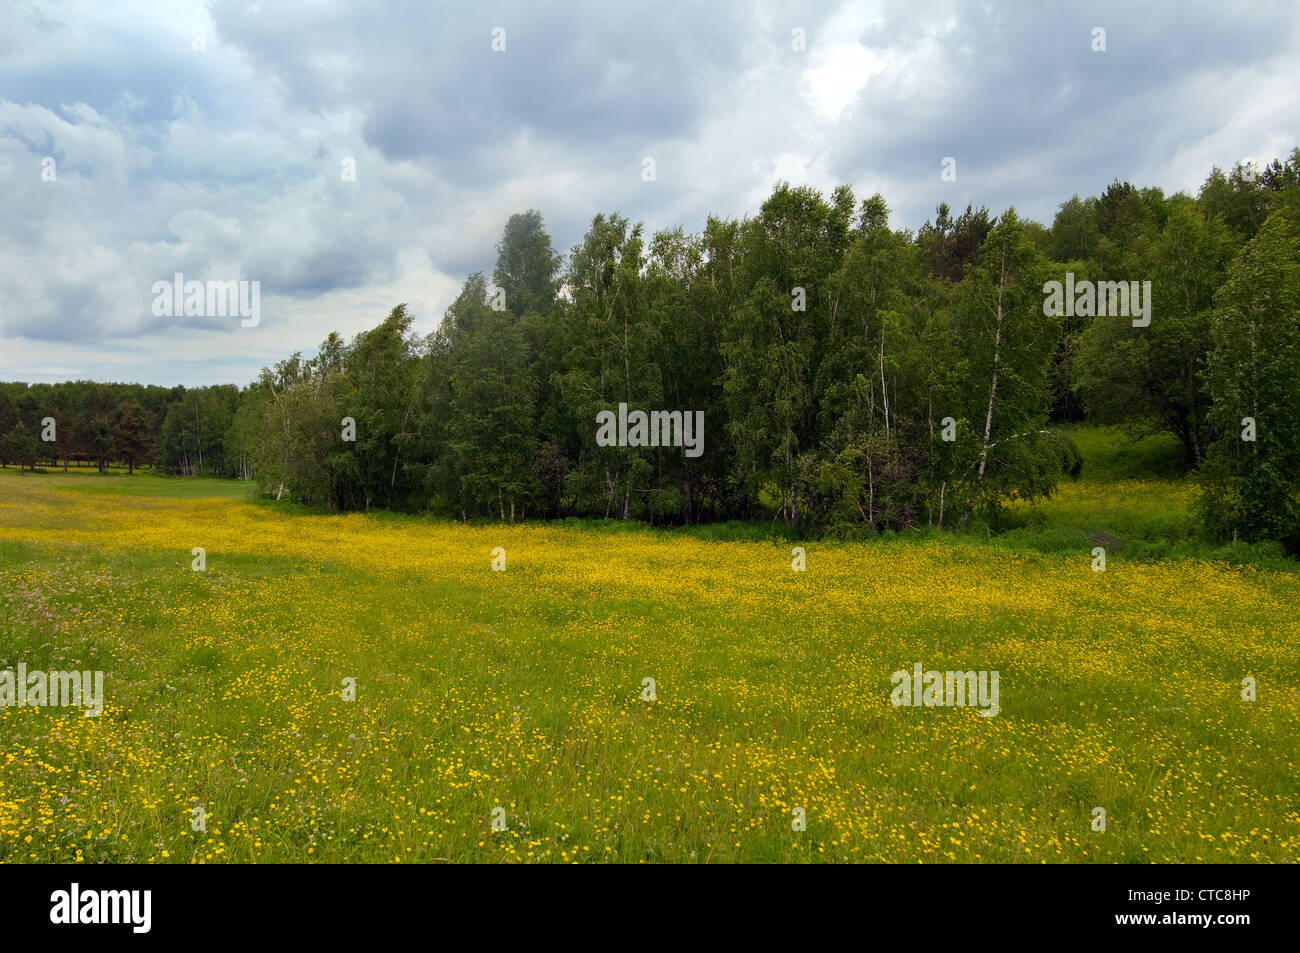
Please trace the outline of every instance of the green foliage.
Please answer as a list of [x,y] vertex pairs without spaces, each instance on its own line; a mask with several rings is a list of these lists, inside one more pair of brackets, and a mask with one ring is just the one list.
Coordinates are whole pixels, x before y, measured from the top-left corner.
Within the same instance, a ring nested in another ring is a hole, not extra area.
[[1284,210],[1272,214],[1229,267],[1227,280],[1215,295],[1210,325],[1211,350],[1207,362],[1206,378],[1213,405],[1208,418],[1214,435],[1205,468],[1202,511],[1207,525],[1221,536],[1250,541],[1269,539],[1282,541],[1292,552],[1300,551],[1300,372],[1300,248],[1296,223]]
[[0,459],[6,464],[17,463],[21,469],[25,467],[35,467],[39,450],[36,435],[20,420],[8,430],[0,440]]
[[1104,423],[1123,423],[1139,434],[1167,430],[1182,441],[1188,465],[1195,466],[1203,459],[1208,439],[1205,420],[1209,405],[1202,375],[1209,346],[1209,315],[1215,289],[1219,286],[1233,251],[1231,235],[1217,219],[1207,219],[1195,203],[1185,196],[1175,196],[1169,203],[1165,227],[1135,258],[1130,276],[1150,276],[1152,320],[1148,327],[1134,327],[1126,317],[1098,316],[1081,332],[1074,370],[1074,388],[1093,420]]
[[[327,509],[428,511],[464,520],[598,517],[662,525],[783,526],[782,532],[859,536],[958,527],[972,534],[1016,526],[1019,511],[1051,498],[1064,479],[1126,473],[1149,447],[1158,447],[1162,477],[1200,468],[1202,526],[1216,538],[1300,544],[1300,397],[1295,221],[1300,220],[1300,149],[1283,162],[1212,172],[1197,198],[1115,181],[1098,196],[1069,198],[1048,227],[970,205],[955,219],[946,204],[915,233],[891,229],[885,199],[778,183],[755,216],[737,221],[710,217],[699,235],[677,227],[647,235],[643,224],[602,212],[567,255],[557,253],[536,209],[512,215],[505,225],[491,282],[472,274],[434,332],[420,338],[405,304],[350,341],[331,333],[311,358],[294,353],[247,387],[160,388],[86,382],[0,385],[0,459],[94,464],[100,472],[149,464],[169,474],[248,479],[282,502]],[[1069,272],[1079,281],[1150,282],[1151,323],[1135,328],[1127,316],[1044,315],[1045,285]],[[598,446],[597,413],[627,410],[704,413],[704,453],[691,457],[675,446]],[[1183,508],[1148,527],[1161,546],[1180,547],[1191,530]],[[1124,448],[1108,454],[1074,442],[1122,433]],[[45,416],[57,420],[57,441],[31,444]],[[1257,441],[1239,439],[1246,416],[1256,419]],[[1062,428],[1082,419],[1114,430]]]

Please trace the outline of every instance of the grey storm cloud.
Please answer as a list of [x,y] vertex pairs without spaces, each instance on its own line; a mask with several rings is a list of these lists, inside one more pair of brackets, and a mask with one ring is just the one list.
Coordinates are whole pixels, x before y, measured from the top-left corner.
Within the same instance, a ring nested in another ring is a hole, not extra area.
[[[1298,20],[1295,9],[1263,4],[1226,8],[1184,3],[953,5],[948,17],[939,3],[919,10],[916,3],[888,3],[856,39],[868,50],[906,49],[924,54],[912,68],[864,85],[852,123],[841,123],[830,138],[830,172],[842,181],[855,181],[874,169],[933,194],[929,208],[907,207],[905,217],[912,226],[939,201],[966,193],[964,187],[944,189],[935,172],[943,156],[957,159],[960,184],[970,183],[973,200],[997,210],[1012,204],[1048,223],[1057,205],[1073,193],[1099,193],[1114,178],[1175,187],[1185,183],[1137,181],[1160,168],[1169,156],[1211,135],[1250,103],[1240,95],[1249,89],[1251,99],[1282,91],[1225,86],[1218,80],[1248,72],[1259,63],[1295,61]],[[1104,29],[1105,52],[1093,50],[1093,29]],[[1219,164],[1230,165],[1246,154],[1220,155]],[[906,80],[919,71],[923,80],[913,87]]]
[[[754,22],[742,5],[610,4],[604,0],[564,4],[470,4],[458,10],[417,1],[370,7],[344,5],[323,16],[306,17],[296,8],[250,10],[247,4],[220,0],[210,8],[224,39],[240,48],[286,92],[286,101],[317,111],[363,103],[370,109],[365,129],[366,140],[389,159],[429,158],[478,184],[503,171],[499,146],[523,129],[534,129],[556,142],[589,152],[594,144],[693,134],[707,115],[708,101],[700,87],[722,82],[743,67]],[[504,51],[494,51],[488,41],[500,29]]]
[[[468,272],[492,270],[496,242],[510,213],[537,207],[561,251],[576,245],[595,213],[617,211],[649,227],[702,228],[708,215],[752,215],[779,178],[826,189],[848,182],[860,196],[883,192],[900,227],[917,228],[939,202],[985,204],[1047,222],[1071,194],[1096,194],[1114,179],[1194,191],[1213,165],[1286,154],[1300,139],[1294,72],[1300,9],[1273,4],[978,4],[929,0],[824,3],[500,4],[197,1],[178,4],[14,1],[0,11],[0,379],[34,379],[51,372],[186,384],[252,379],[260,366],[298,350],[310,352],[333,329],[348,335],[373,324],[398,301],[409,301],[422,329],[431,330]],[[233,320],[158,318],[150,309],[150,288],[180,271],[190,280],[259,280],[264,318],[255,329]],[[956,160],[956,182],[939,178],[943,158]],[[1090,48],[1096,27],[1106,29],[1106,52]],[[641,178],[646,156],[656,160],[655,181]],[[505,52],[491,49],[495,28],[504,29]],[[46,159],[58,170],[53,182],[42,176]]]

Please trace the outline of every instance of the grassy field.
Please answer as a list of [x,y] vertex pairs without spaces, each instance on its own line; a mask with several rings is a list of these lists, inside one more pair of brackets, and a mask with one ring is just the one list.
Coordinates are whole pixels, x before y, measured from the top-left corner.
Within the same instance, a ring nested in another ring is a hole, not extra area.
[[[469,526],[404,517],[313,514],[248,498],[244,485],[143,476],[0,472],[0,669],[104,669],[107,706],[99,719],[58,707],[0,709],[0,861],[345,861],[998,861],[1298,861],[1299,857],[1300,576],[1290,564],[1210,558],[1193,537],[1192,488],[1178,478],[1167,444],[1127,445],[1106,434],[1079,430],[1085,477],[1048,501],[1015,507],[1005,536],[920,534],[849,543],[807,542],[807,571],[791,571],[791,542],[595,526]],[[923,667],[1000,672],[1000,711],[891,705],[891,672]],[[1090,568],[1096,538],[1109,548],[1106,572]],[[205,548],[207,572],[191,570],[192,548]],[[1258,700],[1242,700],[1243,677],[1257,679]],[[506,571],[491,571],[493,548],[505,548]],[[193,807],[206,811],[206,831],[192,830]],[[1106,809],[1106,830],[1092,830],[1095,807]],[[792,830],[792,809],[806,813],[806,831]],[[343,700],[344,679],[356,679],[356,701]],[[655,701],[642,700],[644,679],[655,679]]]

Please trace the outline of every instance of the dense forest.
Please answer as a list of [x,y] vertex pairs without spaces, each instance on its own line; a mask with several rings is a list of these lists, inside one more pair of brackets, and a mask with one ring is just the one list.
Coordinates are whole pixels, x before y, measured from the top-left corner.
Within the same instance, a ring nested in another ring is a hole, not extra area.
[[[0,384],[0,456],[6,466],[150,465],[168,473],[254,479],[265,494],[326,508],[423,510],[460,518],[515,520],[581,515],[677,524],[759,517],[830,530],[994,524],[1007,501],[1040,497],[1079,470],[1079,452],[1054,424],[1084,420],[1176,435],[1201,486],[1205,530],[1216,538],[1275,539],[1300,552],[1300,151],[1284,162],[1214,171],[1195,197],[1115,182],[1099,196],[1066,200],[1049,226],[971,206],[957,216],[945,204],[917,232],[890,229],[885,199],[778,184],[754,218],[710,219],[700,235],[677,228],[650,234],[618,214],[599,215],[567,257],[556,252],[536,210],[512,216],[504,229],[494,273],[470,275],[436,332],[420,337],[404,304],[350,342],[331,332],[314,356],[291,355],[246,387],[167,388],[98,383]],[[704,412],[704,453],[691,457],[678,446],[601,446],[595,439],[599,412],[635,410]],[[1091,289],[1122,282],[1124,291],[1148,282],[1149,324],[1097,306]],[[1052,281],[1087,291],[1061,308],[1044,293]]]

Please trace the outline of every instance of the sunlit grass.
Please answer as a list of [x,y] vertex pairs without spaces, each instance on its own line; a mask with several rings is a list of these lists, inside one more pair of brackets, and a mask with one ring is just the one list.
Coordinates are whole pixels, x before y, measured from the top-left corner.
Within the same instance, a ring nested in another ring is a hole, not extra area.
[[[0,668],[106,670],[107,709],[99,720],[61,709],[5,709],[0,716],[0,859],[11,861],[820,861],[1294,861],[1300,858],[1300,794],[1296,791],[1300,574],[1200,560],[1115,560],[1095,574],[1088,547],[1038,553],[946,537],[839,544],[807,542],[808,571],[791,572],[791,544],[545,525],[468,527],[413,518],[305,514],[233,498],[242,494],[148,476],[110,479],[130,492],[80,492],[101,477],[0,473]],[[919,661],[929,668],[1001,671],[1001,713],[890,706],[890,673]],[[1138,519],[1171,489],[1146,477],[1080,485],[1048,504],[1060,526],[1105,508]],[[192,547],[206,548],[208,572],[191,572]],[[1241,700],[1241,678],[1258,679],[1258,701]],[[506,549],[507,571],[491,572],[491,549]],[[791,808],[807,811],[807,831],[791,830]],[[1092,809],[1107,809],[1107,831],[1091,830]],[[343,678],[357,679],[358,701],[342,700]],[[657,701],[641,701],[642,679],[656,679]],[[206,810],[207,832],[190,829],[195,805]],[[490,830],[494,807],[505,808],[507,831]]]

